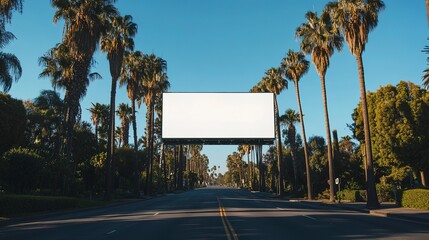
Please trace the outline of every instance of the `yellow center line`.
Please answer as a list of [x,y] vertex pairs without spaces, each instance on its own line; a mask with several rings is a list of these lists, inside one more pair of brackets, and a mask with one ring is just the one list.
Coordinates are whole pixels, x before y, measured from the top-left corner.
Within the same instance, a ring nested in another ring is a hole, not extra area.
[[228,240],[233,240],[231,239],[238,240],[238,237],[234,229],[229,221],[227,217],[227,214],[223,205],[218,196],[217,198],[219,205],[219,211],[221,218]]

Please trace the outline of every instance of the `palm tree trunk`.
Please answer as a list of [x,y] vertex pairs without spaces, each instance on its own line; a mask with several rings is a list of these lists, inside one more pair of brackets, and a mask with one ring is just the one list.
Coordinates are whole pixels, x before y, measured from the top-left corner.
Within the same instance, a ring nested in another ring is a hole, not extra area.
[[178,151],[179,151],[178,155],[179,160],[178,158],[178,188],[179,190],[183,190],[183,146],[181,145],[179,145]]
[[76,164],[73,158],[73,141],[74,129],[76,122],[76,118],[79,114],[80,102],[79,102],[82,95],[86,86],[86,80],[89,72],[88,67],[90,64],[90,59],[85,58],[75,62],[75,65],[73,71],[74,78],[73,79],[68,86],[67,93],[68,91],[67,101],[68,107],[66,115],[66,151],[67,163],[70,164],[69,168],[70,170],[67,175],[66,180],[65,189],[66,193],[71,194],[71,185],[74,184],[74,178],[76,170]]
[[112,77],[111,89],[110,104],[109,125],[108,132],[109,132],[107,144],[108,145],[107,149],[106,172],[106,199],[110,199],[111,195],[112,185],[112,171],[114,163],[114,158],[115,136],[115,105],[116,89],[116,85],[117,79],[116,79]]
[[[250,187],[251,185],[251,169],[249,157],[250,152],[248,148],[248,151],[246,153],[247,162],[248,166],[247,173],[248,177],[247,175],[248,178],[246,182],[247,182],[247,185],[248,183]],[[251,145],[247,146],[250,147],[250,146]]]
[[280,128],[279,113],[277,99],[275,93],[274,95],[274,99],[275,121],[276,127],[275,125],[276,131],[276,143],[277,147],[278,173],[278,190],[277,192],[280,196],[284,194],[283,184],[282,165],[282,147],[280,133]]
[[425,176],[425,172],[422,170],[420,171],[421,183],[423,187],[427,187],[426,182]]
[[306,170],[307,190],[308,199],[313,199],[312,190],[311,178],[311,174],[309,162],[309,158],[307,142],[306,137],[304,121],[302,108],[301,104],[299,86],[299,82],[298,80],[294,80],[295,86],[296,96],[299,109],[300,118],[300,122],[302,130],[303,142],[305,160]]
[[146,176],[146,180],[145,193],[146,195],[150,195],[151,186],[151,182],[152,172],[151,174],[152,166],[152,156],[153,158],[152,151],[152,138],[152,120],[152,109],[152,105],[150,102],[147,106],[146,119],[146,145],[147,157]]
[[328,108],[327,103],[327,99],[325,81],[325,76],[323,75],[321,76],[320,76],[322,91],[322,98],[324,107],[324,111],[326,128],[326,138],[328,150],[327,148],[328,161],[329,179],[330,198],[330,202],[334,202],[335,198],[334,197],[334,174],[333,167],[334,169],[332,158],[332,151],[331,136],[329,118]]
[[298,189],[298,176],[297,159],[297,155],[296,138],[295,140],[296,132],[295,127],[292,125],[290,125],[288,129],[288,138],[291,150],[291,154],[293,169],[294,176],[293,189],[296,192]]
[[162,163],[164,160],[164,144],[162,143],[161,142],[159,162],[158,177],[158,191],[159,193],[163,193],[163,189],[164,189],[162,182]]
[[357,62],[359,75],[360,91],[362,106],[362,113],[364,126],[366,158],[367,168],[367,208],[371,209],[378,208],[379,204],[376,192],[374,171],[373,166],[372,150],[371,141],[370,128],[369,124],[368,111],[366,95],[366,91],[364,75],[364,69],[363,65],[362,54],[359,54],[356,58]]
[[135,112],[135,99],[133,95],[131,102],[132,114],[131,119],[132,117],[133,132],[134,142],[134,146],[135,174],[135,189],[134,191],[136,196],[139,197],[140,195],[140,173],[139,169],[138,152],[137,132],[137,128]]

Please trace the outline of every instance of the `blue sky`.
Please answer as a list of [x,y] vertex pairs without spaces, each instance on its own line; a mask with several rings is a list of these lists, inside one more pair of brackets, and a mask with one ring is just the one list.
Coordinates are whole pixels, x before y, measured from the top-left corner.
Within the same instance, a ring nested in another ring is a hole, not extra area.
[[[267,69],[278,66],[288,49],[299,50],[299,42],[295,37],[295,29],[305,21],[304,15],[308,11],[316,11],[320,13],[328,1],[318,0],[203,0],[118,0],[116,5],[122,14],[131,14],[139,28],[135,39],[136,49],[148,53],[154,53],[168,61],[168,74],[172,92],[246,92],[260,80]],[[429,35],[424,1],[385,1],[386,9],[380,14],[378,27],[370,34],[364,57],[365,74],[367,83],[367,90],[374,91],[385,84],[397,84],[401,79],[420,84],[422,72],[426,67],[426,56],[421,51],[425,45],[429,45],[427,39]],[[10,94],[15,98],[32,99],[39,95],[41,89],[51,89],[50,80],[37,78],[42,69],[38,65],[38,58],[62,39],[63,23],[52,24],[54,10],[48,0],[40,1],[26,0],[24,4],[23,14],[14,13],[12,21],[6,28],[18,38],[3,51],[13,53],[20,59],[23,70],[23,75],[19,82],[13,84]],[[326,78],[329,111],[332,130],[337,129],[340,137],[351,134],[346,125],[352,122],[351,115],[359,100],[359,88],[356,62],[345,44],[342,52],[333,54]],[[319,76],[312,65],[308,74],[303,77],[300,84],[303,109],[305,116],[307,136],[325,135]],[[86,96],[82,102],[83,120],[89,121],[90,114],[87,110],[93,101],[108,104],[110,93],[110,75],[105,55],[98,52],[94,55],[97,63],[94,69],[103,76],[103,80],[97,80],[90,85]],[[226,156],[236,149],[236,146],[205,146],[203,152],[209,156],[210,165],[220,165],[223,173],[226,169],[225,164]],[[298,109],[292,83],[288,90],[283,91],[278,99],[281,114],[288,108]],[[143,135],[145,107],[139,109],[138,124],[139,135]],[[116,103],[129,102],[124,88],[119,88]]]

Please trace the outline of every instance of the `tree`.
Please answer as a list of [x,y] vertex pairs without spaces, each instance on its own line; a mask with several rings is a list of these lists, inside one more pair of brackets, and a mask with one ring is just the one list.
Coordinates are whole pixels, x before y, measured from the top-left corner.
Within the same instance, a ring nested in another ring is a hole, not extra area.
[[39,96],[34,99],[33,102],[29,101],[26,102],[27,118],[27,136],[28,145],[43,149],[48,151],[51,157],[59,158],[61,147],[63,119],[64,107],[64,103],[59,94],[51,90],[42,90]]
[[[408,178],[410,167],[422,176],[422,185],[429,167],[427,146],[429,145],[429,94],[418,86],[412,83],[402,81],[395,86],[390,85],[384,86],[373,93],[367,93],[368,103],[369,123],[374,136],[371,139],[373,148],[375,176],[384,177],[387,183],[398,185],[409,184]],[[354,112],[353,117],[355,124],[354,133],[359,141],[363,144],[365,140],[364,134],[363,119],[360,103]]]
[[120,136],[121,142],[123,143],[123,147],[127,147],[129,144],[128,137],[129,139],[129,133],[130,121],[132,117],[132,109],[127,105],[129,104],[122,103],[118,106],[118,110],[116,112],[117,116],[121,119]]
[[134,50],[134,43],[133,38],[137,31],[137,25],[132,22],[132,18],[129,14],[123,17],[114,15],[108,19],[109,21],[108,27],[106,33],[102,36],[100,45],[101,51],[106,51],[108,62],[109,60],[110,73],[112,77],[110,105],[109,124],[108,147],[107,151],[106,174],[106,198],[110,199],[112,167],[114,163],[115,135],[115,107],[116,89],[117,81],[120,76],[125,50]]
[[153,54],[148,55],[144,55],[144,73],[143,78],[141,84],[142,88],[139,102],[143,101],[146,106],[147,110],[146,115],[146,147],[148,150],[148,163],[146,171],[147,172],[146,193],[150,193],[151,189],[152,175],[152,168],[154,152],[154,148],[153,144],[154,140],[153,136],[154,134],[154,111],[156,99],[159,97],[160,93],[165,92],[170,86],[167,75],[167,62],[163,59],[158,57]]
[[107,26],[107,20],[110,16],[119,15],[116,9],[112,4],[114,0],[96,0],[92,1],[78,0],[71,1],[69,0],[52,0],[52,5],[56,10],[54,17],[54,24],[63,18],[65,24],[64,26],[63,43],[66,45],[73,62],[71,66],[71,77],[70,82],[66,84],[67,92],[67,96],[66,100],[67,108],[65,116],[66,128],[66,152],[67,160],[71,162],[72,168],[70,174],[71,179],[75,168],[72,155],[72,147],[73,131],[79,112],[80,104],[80,100],[83,96],[86,90],[93,55],[101,37],[106,30]]
[[103,121],[105,124],[106,120],[106,114],[108,110],[108,106],[103,104],[97,103],[92,103],[91,102],[92,106],[89,110],[91,114],[91,120],[95,128],[95,135],[97,143],[99,144],[99,136],[105,134],[100,134],[100,128],[103,127]]
[[[3,87],[3,92],[7,92],[10,90],[13,81],[18,81],[22,74],[22,70],[19,59],[14,55],[9,53],[5,53],[0,50],[0,83]],[[15,37],[12,33],[5,30],[4,23],[0,21],[0,49],[2,49],[11,41],[15,39]],[[1,8],[1,3],[0,6]]]
[[139,51],[130,51],[132,52],[125,51],[123,64],[121,72],[120,87],[126,85],[127,93],[128,97],[131,102],[131,120],[133,128],[133,132],[135,160],[135,188],[134,192],[136,196],[140,197],[140,176],[138,152],[137,128],[136,117],[136,111],[135,107],[137,98],[141,88],[140,82],[143,77],[143,54]]
[[311,173],[309,163],[308,149],[305,130],[304,119],[301,103],[299,87],[299,82],[302,76],[308,72],[309,66],[309,61],[306,60],[304,54],[301,52],[296,52],[289,50],[285,58],[283,58],[281,65],[282,72],[286,78],[294,82],[295,89],[296,95],[299,111],[299,120],[301,125],[302,131],[304,154],[306,167],[307,189],[307,193],[308,199],[313,199],[312,193],[311,182]]
[[326,72],[330,62],[330,58],[333,54],[336,48],[339,52],[341,49],[343,40],[339,32],[332,23],[329,15],[327,12],[323,12],[319,18],[315,12],[307,12],[306,15],[307,23],[303,23],[296,31],[296,36],[301,39],[301,44],[300,46],[302,51],[307,54],[311,54],[312,60],[320,78],[322,93],[322,97],[326,128],[326,137],[328,149],[329,180],[330,190],[330,201],[334,202],[334,176],[332,156],[331,134],[329,120],[325,79]]
[[0,3],[0,8],[1,22],[10,22],[10,21],[12,17],[12,13],[13,11],[17,11],[20,13],[22,13],[23,4],[23,0],[2,0]]
[[[72,59],[65,45],[59,42],[55,47],[51,49],[41,57],[39,59],[39,65],[43,67],[43,71],[39,74],[39,78],[44,78],[46,77],[51,79],[51,84],[56,92],[57,87],[61,89],[67,89],[66,84],[70,82],[71,76],[72,78],[70,69],[72,64]],[[65,98],[68,96],[67,92]]]
[[271,68],[265,72],[265,75],[262,80],[258,84],[252,91],[261,92],[270,92],[274,94],[274,111],[275,117],[276,139],[277,150],[278,184],[278,188],[277,192],[280,196],[284,194],[283,184],[282,167],[282,148],[280,132],[279,110],[278,109],[277,95],[279,95],[288,85],[286,80],[282,77],[280,68]]
[[13,147],[23,146],[25,140],[24,133],[26,125],[27,116],[26,115],[26,109],[25,109],[22,101],[12,98],[9,94],[0,93],[0,137],[0,155]]
[[378,24],[378,13],[384,9],[384,2],[380,0],[340,0],[337,2],[332,2],[327,5],[327,9],[331,14],[334,22],[342,32],[351,52],[356,58],[358,68],[360,89],[360,96],[362,104],[361,109],[364,123],[365,143],[368,177],[367,190],[368,197],[367,208],[375,208],[379,207],[378,199],[376,194],[372,154],[371,137],[368,116],[364,70],[362,54],[365,50],[365,46],[368,41],[369,32],[376,28]]
[[[423,81],[423,86],[427,89],[429,89],[429,68],[428,68],[424,70]],[[429,54],[429,46],[425,46],[425,48],[423,50],[424,53]],[[428,56],[427,61],[429,64],[429,58]],[[426,1],[429,2],[429,0]]]
[[291,151],[292,162],[293,168],[294,178],[294,191],[297,191],[298,187],[298,164],[297,162],[298,158],[297,154],[296,137],[296,130],[295,125],[300,119],[300,117],[298,113],[291,109],[287,109],[285,113],[281,116],[280,117],[280,122],[286,125],[287,127],[286,133],[287,137],[287,141],[284,144],[289,143]]

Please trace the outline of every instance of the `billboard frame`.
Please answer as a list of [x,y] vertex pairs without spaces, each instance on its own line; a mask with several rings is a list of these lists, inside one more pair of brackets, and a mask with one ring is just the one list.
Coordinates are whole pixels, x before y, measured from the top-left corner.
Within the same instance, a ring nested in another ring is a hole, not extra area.
[[[273,145],[275,138],[275,102],[275,98],[273,93],[267,92],[258,93],[242,92],[169,92],[165,94],[194,94],[192,93],[201,94],[205,93],[210,94],[263,94],[268,94],[272,95],[273,101],[272,112],[273,116],[272,119],[272,123],[273,129],[272,138],[246,137],[240,138],[241,137],[231,138],[209,138],[211,137],[203,138],[199,137],[191,138],[169,138],[163,137],[163,131],[161,131],[161,139],[164,144],[169,145],[194,144],[217,145],[238,145],[242,144],[249,145]],[[163,114],[164,112],[164,106],[163,108]],[[164,101],[161,102],[164,104]],[[164,116],[164,114],[161,115]]]

